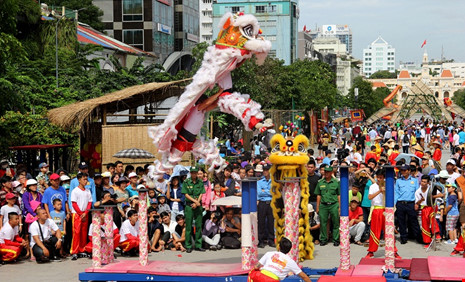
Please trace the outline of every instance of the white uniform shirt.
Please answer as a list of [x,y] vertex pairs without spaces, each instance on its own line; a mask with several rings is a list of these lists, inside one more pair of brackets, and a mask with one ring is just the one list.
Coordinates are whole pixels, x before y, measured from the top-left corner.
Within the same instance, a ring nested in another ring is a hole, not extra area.
[[[88,236],[92,236],[93,230],[93,223],[91,223],[89,227]],[[100,235],[101,237],[105,237],[104,230],[103,232],[102,227],[105,231],[105,228],[102,224],[100,230]],[[113,224],[112,231],[116,230],[117,228],[116,224],[113,221]]]
[[461,176],[459,175],[461,174],[454,172],[451,174],[449,174],[449,178],[445,181],[449,184],[454,184],[456,179]]
[[122,223],[120,231],[121,239],[120,237],[120,242],[123,242],[127,240],[126,234],[130,234],[137,237],[138,236],[139,228],[139,222],[138,220],[134,226],[130,223],[129,218]]
[[415,193],[415,202],[416,204],[419,200],[420,201],[422,194],[423,196],[423,200],[419,205],[421,206],[426,205],[426,200],[429,188],[424,192],[423,193],[420,185],[420,188],[417,189]]
[[2,229],[0,231],[0,244],[4,244],[6,239],[7,240],[14,241],[15,236],[19,234],[19,227],[17,226],[14,228],[12,228],[8,221],[7,223],[3,225]]
[[263,265],[262,269],[269,271],[275,274],[282,280],[286,278],[289,272],[292,272],[297,275],[302,271],[295,261],[294,261],[287,255],[277,251],[272,251],[267,253],[260,259],[259,263]]
[[14,207],[7,206],[9,205],[5,205],[1,207],[0,212],[0,213],[3,217],[3,224],[5,224],[9,221],[8,216],[9,213],[14,212],[16,212],[20,217],[22,214],[20,208],[16,205],[12,206]]
[[55,222],[51,219],[47,218],[44,224],[40,224],[40,227],[42,231],[43,237],[42,239],[42,237],[39,228],[39,220],[36,221],[31,224],[29,228],[29,231],[31,239],[31,240],[30,244],[32,248],[35,244],[35,239],[34,241],[33,236],[38,236],[40,241],[47,240],[52,237],[52,231],[56,231],[59,229]]
[[[93,201],[92,200],[92,196],[90,190],[86,189],[82,190],[78,187],[75,188],[77,189],[73,189],[71,193],[71,202],[76,202],[78,206],[81,211],[86,211],[88,203]],[[76,213],[73,206],[72,211],[72,213]]]
[[178,224],[174,221],[171,221],[169,226],[163,223],[164,232],[165,232],[169,231],[171,235],[175,233],[175,229],[177,225]]
[[[383,193],[379,193],[378,195],[371,200],[371,206],[380,206],[384,207],[385,205],[384,201],[384,197]],[[379,187],[380,186],[376,183],[375,183],[371,185],[369,189],[369,195],[374,194],[380,190]]]

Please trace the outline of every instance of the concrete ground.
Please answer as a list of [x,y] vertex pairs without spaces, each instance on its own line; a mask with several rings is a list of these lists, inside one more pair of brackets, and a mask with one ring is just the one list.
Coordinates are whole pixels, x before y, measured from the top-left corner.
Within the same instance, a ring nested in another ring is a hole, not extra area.
[[[38,264],[29,260],[0,266],[0,276],[2,281],[16,282],[31,281],[78,281],[78,274],[91,266],[91,259],[83,258],[74,261],[67,259],[60,262],[53,262],[45,264]],[[221,250],[221,251],[193,252],[191,254],[169,251],[162,253],[153,253],[149,254],[149,261],[160,260],[179,262],[198,262],[213,263],[241,263],[241,250]],[[339,266],[339,247],[334,247],[331,243],[323,247],[315,245],[314,260],[308,260],[302,263],[304,267],[317,268],[333,268]],[[425,258],[429,256],[448,256],[453,249],[454,245],[439,244],[437,251],[432,251],[426,252],[422,246],[410,240],[406,245],[396,244],[399,249],[399,254],[404,258]],[[351,244],[351,264],[356,264],[367,254],[367,247]],[[384,249],[382,246],[374,256],[378,258],[384,257]],[[259,249],[259,258],[266,252],[273,250],[270,246],[263,249]],[[129,259],[136,260],[139,258],[123,258],[119,257],[119,259]]]

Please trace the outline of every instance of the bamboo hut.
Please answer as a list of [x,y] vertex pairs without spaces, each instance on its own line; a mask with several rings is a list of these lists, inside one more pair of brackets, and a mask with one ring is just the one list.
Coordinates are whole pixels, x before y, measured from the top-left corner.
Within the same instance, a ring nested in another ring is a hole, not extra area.
[[[161,107],[162,102],[171,97],[178,97],[183,93],[185,83],[189,80],[176,81],[138,85],[123,89],[97,98],[75,103],[48,111],[48,117],[51,122],[69,131],[77,131],[80,137],[81,161],[88,161],[95,171],[100,171],[106,164],[118,160],[112,156],[120,150],[131,148],[139,148],[157,155],[157,149],[153,144],[147,133],[148,127],[162,123],[169,109]],[[120,159],[126,164],[141,165],[154,162],[154,159],[140,159],[136,160],[126,159]],[[184,161],[189,162],[191,158],[190,154],[186,154]]]

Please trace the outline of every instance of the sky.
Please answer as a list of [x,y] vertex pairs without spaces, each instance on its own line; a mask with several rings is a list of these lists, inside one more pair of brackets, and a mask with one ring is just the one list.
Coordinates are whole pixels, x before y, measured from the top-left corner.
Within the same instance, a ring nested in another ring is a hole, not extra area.
[[[399,66],[399,61],[421,63],[425,47],[430,59],[440,59],[442,46],[445,59],[453,59],[457,62],[465,62],[465,0],[342,0],[299,0],[300,15],[299,22],[299,29],[302,30],[305,24],[307,29],[315,30],[315,26],[320,26],[328,24],[347,24],[351,28],[353,36],[353,56],[362,60],[362,51],[380,36],[396,49],[396,65]],[[428,40],[424,48],[420,48],[424,40]]]

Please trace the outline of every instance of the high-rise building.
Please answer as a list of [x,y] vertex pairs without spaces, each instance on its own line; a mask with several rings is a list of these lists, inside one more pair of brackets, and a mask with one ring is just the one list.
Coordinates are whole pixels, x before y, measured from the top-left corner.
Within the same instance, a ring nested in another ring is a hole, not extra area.
[[263,36],[272,43],[272,48],[269,54],[270,57],[275,57],[284,60],[286,64],[290,64],[297,59],[297,40],[298,32],[297,27],[299,15],[298,0],[257,0],[253,1],[247,0],[217,0],[213,2],[213,36],[217,35],[219,31],[218,24],[221,18],[226,12],[252,14],[256,17],[263,32]]
[[212,7],[212,0],[199,0],[199,7],[200,29],[200,41],[202,42],[206,42],[210,44],[212,43],[213,39],[213,30]]
[[175,46],[175,51],[191,51],[194,46],[199,42],[199,0],[174,0],[175,4],[174,15]]
[[318,27],[314,30],[310,30],[309,35],[314,39],[321,37],[335,37],[339,39],[341,43],[345,44],[347,54],[352,55],[352,32],[348,25],[337,24],[339,25],[323,25],[322,27]]
[[395,48],[388,44],[384,39],[379,36],[376,40],[371,43],[366,49],[363,49],[363,73],[368,77],[377,71],[386,70],[390,72],[395,72]]

